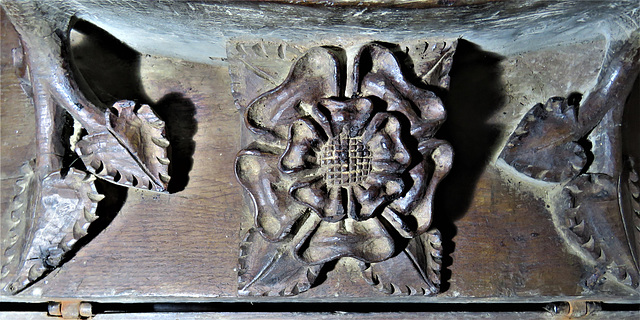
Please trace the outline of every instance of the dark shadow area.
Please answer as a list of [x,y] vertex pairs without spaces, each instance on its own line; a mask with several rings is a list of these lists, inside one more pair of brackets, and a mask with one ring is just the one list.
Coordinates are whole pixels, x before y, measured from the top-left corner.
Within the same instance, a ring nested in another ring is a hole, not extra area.
[[193,139],[197,131],[197,126],[195,118],[195,106],[191,100],[187,98],[181,93],[172,93],[164,96],[152,107],[159,117],[165,121],[166,138],[170,141],[169,152],[171,156],[171,161],[169,167],[169,171],[171,178],[168,187],[169,193],[175,193],[185,189],[189,181],[189,173],[193,166],[193,155],[195,151],[195,142]]
[[[640,75],[638,75],[635,80],[632,91],[626,101],[624,109],[622,125],[622,151],[625,156],[635,159],[635,162],[640,162],[640,126],[638,125],[640,122]],[[640,169],[640,163],[637,163],[636,169]]]
[[71,167],[86,171],[85,167],[80,160],[78,154],[71,149],[70,139],[74,132],[73,126],[74,122],[73,117],[68,112],[64,111],[61,107],[57,107],[58,113],[55,117],[54,122],[60,127],[57,131],[60,138],[59,142],[62,149],[60,151],[62,169],[60,169],[62,177],[66,177]]
[[[319,303],[281,303],[239,302],[237,303],[222,303],[154,304],[97,304],[93,309],[99,312],[118,312],[118,307],[135,307],[137,311],[129,310],[123,312],[265,312],[269,313],[282,312],[306,312],[315,313],[338,312],[361,313],[389,313],[390,319],[395,316],[391,313],[405,312],[528,312],[540,312],[540,316],[553,314],[544,311],[550,306],[546,303],[434,303],[337,303],[333,302]],[[600,305],[603,311],[633,311],[640,310],[640,304],[612,304],[604,303]]]
[[170,141],[169,154],[170,162],[169,173],[171,179],[167,190],[172,193],[184,190],[189,180],[189,175],[193,162],[192,157],[195,150],[195,144],[193,138],[197,130],[197,124],[195,118],[195,106],[191,100],[184,97],[182,93],[170,93],[161,98],[157,103],[153,103],[144,91],[140,74],[141,54],[98,27],[85,21],[79,20],[74,24],[71,39],[71,63],[74,76],[81,90],[90,101],[97,105],[103,105],[110,106],[118,100],[132,100],[140,104],[148,104],[165,123],[165,130],[166,138]]
[[438,188],[435,206],[436,212],[446,213],[447,220],[454,221],[462,217],[468,209],[477,180],[485,168],[493,149],[501,128],[496,126],[487,124],[487,120],[503,105],[505,99],[501,81],[501,72],[499,64],[503,58],[495,54],[483,51],[476,45],[464,40],[459,40],[450,74],[451,78],[449,94],[445,97],[445,107],[447,111],[447,119],[437,134],[437,137],[448,141],[453,147],[455,153],[452,170]]
[[[631,92],[627,98],[623,112],[621,141],[622,147],[622,177],[626,178],[627,190],[629,190],[633,183],[631,178],[631,173],[636,173],[640,172],[640,126],[638,126],[640,119],[640,74],[635,79]],[[627,192],[620,193],[622,206],[620,207],[631,254],[637,270],[640,270],[640,233],[632,231],[633,221],[638,218],[639,213],[632,209],[633,203],[640,204],[640,199],[634,197]],[[635,185],[640,185],[640,182],[636,182]]]
[[500,63],[502,59],[499,55],[483,51],[477,45],[461,39],[458,43],[450,74],[450,90],[443,98],[447,115],[447,119],[435,137],[448,141],[453,147],[455,153],[451,171],[438,187],[435,196],[433,226],[441,231],[443,250],[441,292],[447,291],[451,273],[448,269],[453,263],[450,255],[455,249],[454,238],[457,232],[454,222],[464,216],[469,208],[477,181],[485,169],[501,128],[485,123],[503,104],[505,99],[502,88]]
[[140,75],[140,54],[105,31],[90,23],[80,20],[74,24],[71,36],[71,63],[74,76],[83,94],[95,104],[110,106],[117,101],[125,99],[132,100],[142,104],[151,104],[144,92]]
[[340,259],[335,259],[324,264],[319,272],[317,277],[312,286],[312,287],[316,287],[320,285],[326,281],[330,272],[334,270],[339,260]]

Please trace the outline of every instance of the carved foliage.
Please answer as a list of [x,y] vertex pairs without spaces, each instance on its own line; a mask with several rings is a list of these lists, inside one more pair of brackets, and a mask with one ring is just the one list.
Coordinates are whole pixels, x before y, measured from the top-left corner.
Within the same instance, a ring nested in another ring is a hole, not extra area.
[[15,195],[11,202],[11,212],[2,215],[2,231],[7,236],[3,236],[3,249],[4,247],[2,270],[0,278],[5,278],[12,272],[17,272],[18,266],[24,245],[27,240],[25,236],[31,214],[28,209],[32,206],[33,190],[36,190],[36,181],[32,167],[34,163],[28,162],[21,166],[21,175],[16,181],[16,190]]
[[566,99],[558,97],[549,99],[545,104],[537,104],[525,115],[510,138],[500,156],[510,165],[520,172],[535,179],[551,182],[567,181],[579,174],[587,162],[587,158],[584,148],[576,142],[581,138],[575,135],[578,128],[576,107],[568,104]]
[[623,169],[623,174],[621,175],[618,187],[620,206],[626,234],[629,240],[630,249],[637,269],[640,270],[640,178],[637,169],[638,165],[631,156],[628,160]]
[[[432,137],[446,117],[442,103],[435,93],[409,83],[402,73],[398,60],[388,49],[376,44],[368,44],[361,48],[354,61],[353,80],[353,97],[343,97],[346,82],[343,78],[342,51],[320,47],[312,48],[293,64],[288,78],[279,86],[255,99],[246,110],[246,123],[249,129],[257,134],[255,142],[239,153],[236,162],[236,175],[252,199],[256,227],[246,237],[241,254],[240,279],[240,294],[295,294],[307,290],[314,282],[323,263],[350,256],[370,265],[362,276],[372,278],[373,273],[395,272],[393,265],[402,264],[413,272],[414,278],[401,274],[389,281],[414,288],[405,293],[431,294],[437,292],[436,260],[423,258],[438,256],[425,254],[425,244],[433,248],[436,240],[424,242],[420,237],[430,226],[432,197],[436,186],[449,170],[452,159],[452,148],[445,142]],[[402,238],[417,237],[408,248]]]
[[85,164],[89,171],[106,180],[121,185],[157,191],[165,191],[169,182],[167,150],[169,142],[164,136],[164,122],[158,118],[148,105],[143,105],[136,108],[135,101],[118,101],[113,107],[115,111],[106,110],[105,117],[110,130],[85,136],[77,144],[76,151]]
[[394,258],[377,263],[368,264],[364,264],[363,275],[366,281],[385,293],[397,295],[411,295],[416,294],[427,295],[431,295],[439,292],[442,251],[442,246],[439,230],[433,229],[410,240],[408,246]]
[[[94,183],[95,176],[71,168],[64,177],[60,172],[55,172],[48,175],[41,181],[34,181],[28,185],[31,190],[24,190],[21,194],[28,192],[33,197],[33,201],[25,202],[20,201],[16,204],[16,208],[12,213],[12,219],[16,220],[14,228],[23,228],[14,231],[15,243],[7,248],[4,253],[10,263],[17,263],[16,275],[4,290],[15,293],[21,290],[31,283],[37,280],[47,272],[60,265],[67,252],[72,249],[78,240],[86,235],[89,225],[97,219],[96,212],[98,202],[103,199],[104,195],[97,193]],[[9,268],[11,265],[3,266]]]
[[[626,238],[620,224],[620,217],[618,211],[617,182],[609,176],[604,174],[585,174],[579,176],[565,186],[563,194],[568,198],[569,207],[560,213],[560,221],[569,241],[573,244],[582,258],[593,268],[590,275],[584,279],[586,288],[593,289],[597,287],[610,286],[615,282],[634,288],[638,286],[638,273],[632,260]],[[606,290],[614,290],[610,288]]]
[[[44,170],[56,169],[39,180],[29,165],[23,167],[24,177],[18,181],[19,190],[14,200],[10,220],[2,223],[10,227],[8,237],[4,237],[5,258],[1,278],[10,277],[11,281],[4,289],[13,294],[22,290],[62,263],[66,253],[72,249],[78,240],[86,235],[89,226],[95,219],[97,204],[105,196],[97,193],[93,182],[97,176],[110,182],[126,186],[161,191],[165,191],[169,181],[167,152],[168,142],[164,137],[164,124],[146,104],[137,108],[133,101],[122,101],[114,104],[114,111],[107,110],[105,117],[109,126],[107,131],[84,136],[77,144],[76,151],[87,167],[90,174],[71,167],[68,171],[58,168],[44,168]],[[50,134],[47,128],[38,128],[38,134]],[[45,137],[57,142],[59,137]],[[56,127],[62,124],[54,123]]]
[[[164,124],[147,105],[137,107],[133,101],[120,101],[106,111],[90,102],[80,90],[69,67],[73,64],[68,53],[72,50],[63,47],[69,44],[69,30],[63,29],[73,24],[53,25],[51,19],[37,19],[40,24],[34,29],[34,19],[23,19],[37,12],[27,5],[24,9],[19,6],[10,13],[22,40],[22,48],[14,50],[14,58],[21,84],[27,95],[32,98],[36,109],[37,137],[38,145],[35,167],[19,184],[20,189],[10,214],[3,215],[3,225],[11,226],[6,235],[3,232],[4,255],[2,277],[14,279],[5,289],[15,294],[40,278],[48,271],[60,265],[64,256],[87,231],[87,227],[95,218],[96,203],[104,196],[97,194],[93,182],[96,176],[120,185],[162,192],[166,192],[169,180],[167,149],[170,143],[164,137]],[[61,137],[65,124],[56,117],[58,106],[69,113],[89,134],[76,144],[77,150],[67,150],[66,137]],[[63,170],[59,152],[78,152],[90,174],[75,169]],[[30,48],[25,56],[22,49]]]

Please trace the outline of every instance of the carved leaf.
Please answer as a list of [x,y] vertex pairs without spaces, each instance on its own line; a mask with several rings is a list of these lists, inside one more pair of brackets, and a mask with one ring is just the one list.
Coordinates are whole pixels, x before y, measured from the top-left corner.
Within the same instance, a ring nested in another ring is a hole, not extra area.
[[26,223],[25,233],[17,234],[23,244],[21,248],[16,248],[20,254],[19,267],[12,281],[4,289],[15,294],[40,278],[46,273],[60,264],[68,251],[72,249],[78,240],[87,234],[87,230],[91,223],[97,219],[96,213],[97,203],[105,197],[97,192],[94,184],[95,176],[71,168],[64,178],[60,172],[51,173],[43,179],[39,187],[31,190],[32,197],[25,213]]
[[310,265],[295,258],[293,247],[294,242],[290,240],[278,242],[268,242],[253,227],[247,233],[242,243],[239,261],[239,295],[245,295],[284,296],[295,295],[308,290],[314,283],[323,264]]
[[432,295],[438,293],[441,281],[440,276],[442,252],[440,233],[436,228],[425,233],[410,240],[407,248],[394,257],[390,259],[377,263],[366,265],[362,271],[364,279],[369,283],[385,293],[399,295]]
[[4,250],[2,262],[3,262],[0,278],[4,279],[12,272],[17,272],[18,265],[20,262],[21,251],[27,238],[25,236],[27,232],[28,223],[31,219],[29,212],[36,187],[32,165],[32,162],[27,162],[21,166],[21,175],[16,181],[16,194],[12,200],[10,213],[2,214],[2,236]]
[[434,86],[438,86],[447,89],[449,88],[450,80],[449,72],[451,69],[453,58],[457,45],[457,40],[451,40],[447,41],[443,40],[441,41],[420,41],[404,46],[408,49],[408,53],[413,62],[413,68],[417,76],[426,84]]
[[143,105],[136,109],[135,103],[131,101],[121,101],[114,104],[115,114],[109,110],[105,114],[110,130],[85,136],[77,144],[76,150],[89,171],[106,180],[120,185],[162,192],[166,191],[170,178],[168,174],[169,159],[167,157],[167,149],[170,143],[164,136],[164,122],[158,118],[148,105]]
[[618,185],[618,195],[622,217],[631,252],[635,263],[636,269],[640,270],[640,178],[638,173],[637,166],[633,158],[629,157],[628,163],[626,163]]
[[581,138],[575,136],[578,127],[575,107],[568,104],[564,98],[555,97],[548,100],[545,105],[537,104],[525,115],[508,141],[500,156],[508,164],[520,172],[535,179],[551,182],[560,182],[569,180],[579,174],[587,162],[587,158],[584,148],[576,142]]
[[[565,202],[571,205],[561,213],[560,220],[570,243],[593,268],[593,273],[585,279],[585,286],[591,290],[608,282],[603,279],[615,280],[619,283],[634,287],[638,287],[639,275],[634,264],[627,240],[621,226],[619,215],[612,215],[607,213],[616,212],[618,205],[617,184],[610,176],[603,174],[583,174],[572,181],[564,188],[564,193],[568,198]],[[607,273],[616,277],[603,277]]]
[[296,45],[292,45],[285,42],[272,42],[268,41],[252,42],[240,42],[231,42],[227,47],[227,53],[229,65],[229,71],[230,75],[233,80],[231,87],[234,101],[239,110],[243,110],[247,107],[249,103],[269,88],[273,88],[284,81],[290,68],[291,63],[300,57],[307,48],[302,48]]

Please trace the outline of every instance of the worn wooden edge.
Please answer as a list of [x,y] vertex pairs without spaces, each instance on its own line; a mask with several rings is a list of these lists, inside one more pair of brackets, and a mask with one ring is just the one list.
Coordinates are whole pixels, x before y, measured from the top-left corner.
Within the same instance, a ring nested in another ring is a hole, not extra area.
[[469,5],[478,5],[493,2],[504,2],[510,0],[450,0],[446,1],[440,0],[364,0],[366,1],[358,0],[247,0],[243,0],[246,2],[268,2],[280,4],[284,4],[310,6],[344,6],[367,7],[375,7],[379,6],[390,7],[428,8],[435,7],[451,7]]
[[284,297],[264,297],[260,296],[242,297],[187,297],[165,296],[138,296],[134,297],[110,296],[75,296],[71,298],[66,296],[62,297],[51,296],[41,297],[17,296],[0,296],[0,302],[43,303],[41,302],[75,300],[102,303],[231,303],[265,303],[269,304],[278,303],[343,303],[356,304],[360,303],[421,304],[431,304],[435,305],[444,304],[525,304],[548,303],[563,301],[596,301],[605,303],[626,304],[639,304],[640,301],[637,296],[629,296],[625,297],[602,295],[582,295],[580,296],[550,296],[528,297],[465,297],[413,296],[400,297],[392,296],[368,297],[335,297],[313,298],[301,298],[296,296]]
[[[471,319],[520,319],[524,320],[533,319],[566,319],[566,315],[553,315],[547,312],[457,312],[419,312],[387,313],[363,313],[341,312],[306,313],[288,312],[244,312],[240,313],[220,312],[205,313],[201,312],[167,312],[148,314],[150,313],[124,313],[98,314],[91,318],[95,320],[120,320],[124,319],[133,320],[141,319],[172,320],[176,319],[189,320],[227,319],[231,320],[238,319],[255,319],[266,320],[275,319],[279,320],[293,318],[302,320],[311,319],[317,320],[326,319],[420,319],[428,320]],[[637,319],[638,311],[598,311],[580,319]],[[0,320],[22,319],[27,320],[48,320],[53,319],[44,312],[11,312],[0,314]]]

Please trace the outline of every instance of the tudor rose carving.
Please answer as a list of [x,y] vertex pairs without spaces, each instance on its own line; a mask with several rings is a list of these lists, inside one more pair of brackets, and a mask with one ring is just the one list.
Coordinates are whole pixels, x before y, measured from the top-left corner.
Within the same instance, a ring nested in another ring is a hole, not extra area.
[[[433,92],[410,83],[402,72],[397,58],[388,48],[372,43],[362,47],[355,58],[353,72],[347,72],[353,81],[344,80],[345,60],[343,49],[317,47],[311,49],[294,64],[286,80],[279,86],[255,99],[247,108],[245,120],[248,128],[256,135],[255,141],[239,153],[236,162],[236,176],[248,192],[253,205],[254,227],[246,233],[241,251],[239,277],[241,294],[270,294],[291,295],[307,290],[315,283],[324,263],[347,257],[359,260],[363,278],[387,292],[432,294],[438,291],[440,247],[438,230],[429,230],[431,223],[431,205],[436,186],[450,169],[453,153],[449,143],[432,137],[446,117],[442,102]],[[393,274],[411,265],[413,261],[421,261],[411,271]]]

